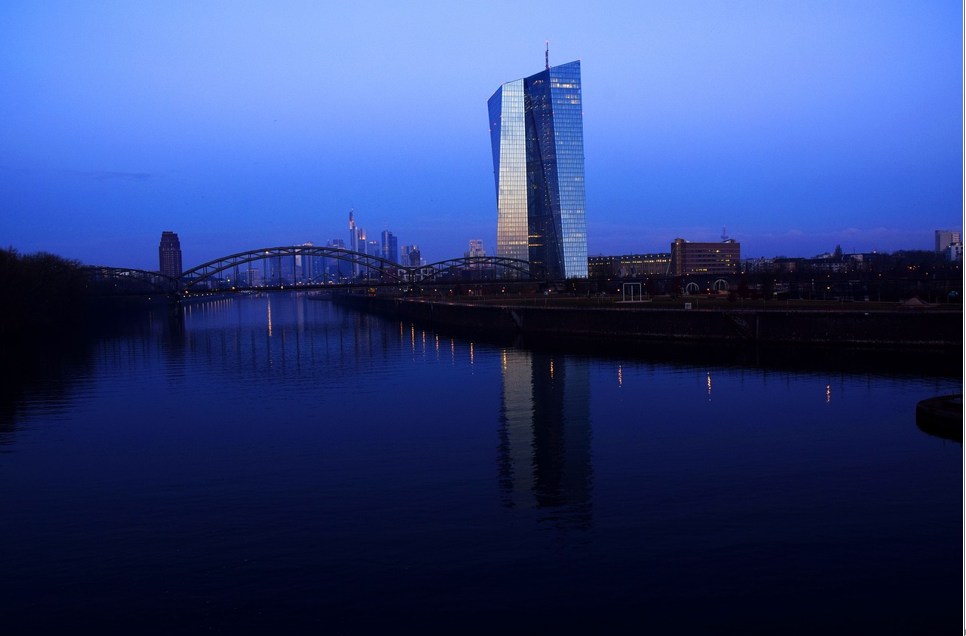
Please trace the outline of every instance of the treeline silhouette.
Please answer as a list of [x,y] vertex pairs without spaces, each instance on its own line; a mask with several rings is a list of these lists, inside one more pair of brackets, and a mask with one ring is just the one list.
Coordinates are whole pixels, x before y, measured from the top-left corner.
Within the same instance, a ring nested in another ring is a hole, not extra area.
[[0,336],[6,340],[17,337],[41,334],[50,335],[70,332],[83,323],[88,303],[86,280],[79,262],[67,259],[45,252],[23,255],[12,248],[0,249],[0,296],[4,308],[0,313]]

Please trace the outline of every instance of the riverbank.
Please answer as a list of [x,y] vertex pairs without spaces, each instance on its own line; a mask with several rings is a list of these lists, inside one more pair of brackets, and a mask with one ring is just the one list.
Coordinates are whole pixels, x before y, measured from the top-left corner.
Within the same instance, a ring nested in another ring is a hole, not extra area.
[[818,308],[769,306],[755,307],[680,300],[662,304],[636,303],[596,305],[591,302],[542,304],[538,301],[433,299],[352,295],[336,295],[333,300],[341,305],[372,313],[396,317],[433,326],[509,334],[638,340],[660,339],[665,341],[778,343],[785,344],[853,345],[866,347],[963,349],[963,310],[896,305],[892,307],[838,307],[831,305]]
[[917,405],[916,412],[917,426],[923,431],[936,436],[962,443],[963,435],[963,419],[962,394],[938,396],[920,401]]

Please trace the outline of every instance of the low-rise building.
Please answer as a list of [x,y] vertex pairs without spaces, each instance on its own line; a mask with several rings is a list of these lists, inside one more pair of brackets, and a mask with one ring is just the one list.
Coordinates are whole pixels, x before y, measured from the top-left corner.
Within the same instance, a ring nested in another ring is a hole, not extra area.
[[665,276],[669,274],[671,257],[671,253],[659,253],[655,254],[631,254],[616,256],[594,256],[588,258],[588,276],[593,279],[614,278],[637,278],[649,276]]
[[675,276],[698,275],[734,275],[738,273],[740,261],[740,244],[733,239],[713,243],[691,242],[678,238],[671,244],[671,256],[670,271]]

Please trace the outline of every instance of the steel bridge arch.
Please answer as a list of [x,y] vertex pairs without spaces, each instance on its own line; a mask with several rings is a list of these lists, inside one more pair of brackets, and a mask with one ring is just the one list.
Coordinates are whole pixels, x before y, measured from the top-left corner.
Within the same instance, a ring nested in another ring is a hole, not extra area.
[[527,278],[534,278],[534,272],[540,268],[532,265],[527,261],[507,257],[478,256],[474,257],[461,257],[444,260],[421,267],[405,268],[418,276],[418,282],[437,280],[454,271],[480,271],[491,269],[495,271],[504,270],[509,270],[518,274],[523,274]]
[[[91,286],[110,284],[112,293],[117,293],[118,283],[127,283],[129,293],[149,292],[182,295],[197,291],[211,291],[211,283],[218,280],[219,275],[234,270],[236,282],[234,286],[247,287],[237,284],[239,267],[258,261],[277,259],[280,264],[283,259],[292,258],[293,271],[297,257],[314,257],[329,258],[356,265],[379,276],[378,283],[418,285],[425,283],[446,282],[444,278],[456,272],[490,272],[494,279],[516,278],[533,280],[546,273],[538,266],[533,266],[527,261],[505,257],[481,256],[452,258],[422,266],[403,266],[381,257],[335,247],[297,245],[254,249],[214,259],[184,271],[178,278],[140,269],[91,266],[83,268]],[[352,281],[359,285],[376,284],[376,280]],[[296,284],[318,285],[317,278]]]
[[[117,283],[122,283],[131,288],[131,282],[145,285],[153,292],[168,294],[175,293],[179,288],[179,279],[158,272],[154,272],[132,268],[122,268],[103,266],[85,266],[80,269],[87,278],[88,285],[96,287],[109,283],[116,292]],[[133,289],[130,293],[137,293],[144,290]]]
[[535,268],[527,261],[505,257],[484,256],[480,257],[462,257],[445,260],[423,266],[403,266],[381,257],[362,253],[343,248],[322,246],[282,246],[250,250],[218,258],[184,271],[179,279],[179,291],[189,291],[194,287],[213,280],[221,273],[232,270],[236,272],[238,267],[256,261],[289,258],[300,257],[317,257],[330,258],[357,265],[371,272],[378,272],[383,282],[415,284],[439,280],[453,271],[496,269],[508,270],[532,279]]
[[212,281],[221,273],[231,270],[237,271],[237,267],[256,261],[278,259],[280,263],[283,257],[291,257],[294,265],[295,257],[317,257],[330,258],[358,265],[369,271],[378,271],[381,276],[390,278],[390,282],[405,282],[399,271],[407,269],[384,258],[336,247],[314,246],[282,246],[250,250],[218,258],[184,271],[179,278],[180,290],[189,292],[192,287]]

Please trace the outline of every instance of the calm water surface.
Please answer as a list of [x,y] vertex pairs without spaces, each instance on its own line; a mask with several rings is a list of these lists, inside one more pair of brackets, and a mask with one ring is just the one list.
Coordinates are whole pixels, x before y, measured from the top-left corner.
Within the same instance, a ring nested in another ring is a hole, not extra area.
[[640,355],[596,355],[488,344],[360,314],[291,293],[204,302],[185,307],[183,323],[156,316],[135,332],[100,340],[5,391],[0,420],[0,608],[5,634],[98,629],[103,633],[382,633],[386,632],[517,633],[954,633],[962,627],[962,446],[918,430],[914,407],[919,399],[961,391],[962,379],[924,372],[842,371],[656,361]]

